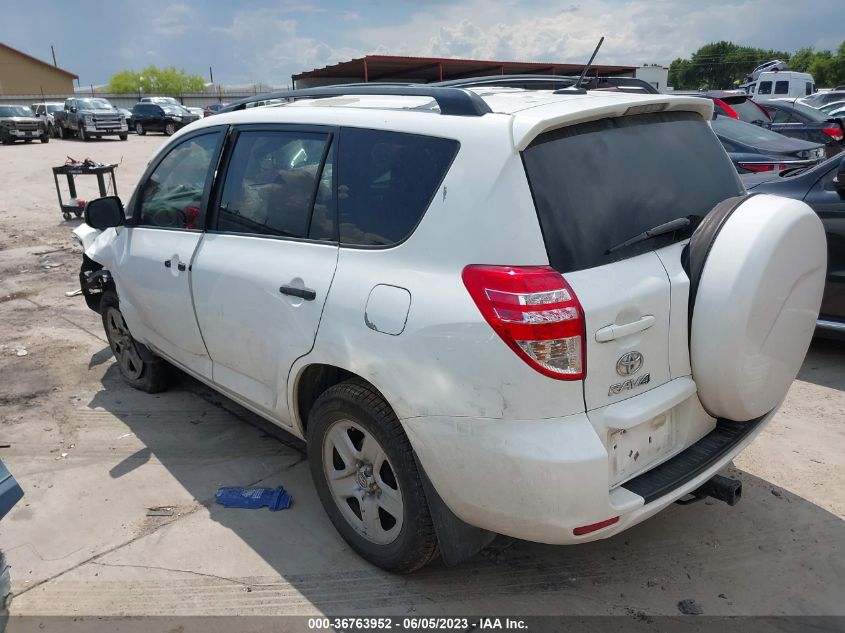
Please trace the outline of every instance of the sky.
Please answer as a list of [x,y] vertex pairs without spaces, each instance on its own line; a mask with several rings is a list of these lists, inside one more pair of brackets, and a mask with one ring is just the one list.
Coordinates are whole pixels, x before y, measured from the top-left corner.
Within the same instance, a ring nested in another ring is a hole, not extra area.
[[50,46],[54,45],[59,66],[79,75],[81,85],[103,85],[117,72],[151,65],[175,66],[208,79],[211,65],[216,83],[288,85],[292,74],[368,54],[405,55],[567,63],[585,63],[600,36],[607,38],[595,63],[638,65],[653,63],[668,65],[675,57],[687,57],[705,43],[721,40],[791,52],[806,46],[835,50],[845,37],[841,19],[842,0],[814,0],[811,10],[796,0],[564,0],[555,2],[547,0],[359,0],[355,2],[309,0],[173,1],[41,0],[35,4],[28,2],[3,3],[0,41],[48,62],[51,58]]

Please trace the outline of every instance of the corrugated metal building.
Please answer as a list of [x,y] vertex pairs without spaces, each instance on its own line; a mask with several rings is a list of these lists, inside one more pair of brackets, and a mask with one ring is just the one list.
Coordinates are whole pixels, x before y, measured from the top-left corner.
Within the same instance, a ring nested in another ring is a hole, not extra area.
[[0,95],[38,95],[73,94],[73,80],[78,78],[77,75],[35,58],[6,44],[0,43]]

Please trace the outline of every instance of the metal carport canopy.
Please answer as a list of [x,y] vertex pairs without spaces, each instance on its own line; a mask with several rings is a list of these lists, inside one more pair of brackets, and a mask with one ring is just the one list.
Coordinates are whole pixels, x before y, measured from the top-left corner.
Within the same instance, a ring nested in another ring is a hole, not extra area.
[[[366,82],[405,80],[423,82],[431,82],[470,77],[503,74],[579,75],[585,64],[535,62],[493,61],[443,58],[376,55],[367,56],[292,75],[293,88],[304,79],[309,85],[327,85],[333,82],[361,81]],[[590,68],[590,76],[632,76],[637,66],[595,65]]]

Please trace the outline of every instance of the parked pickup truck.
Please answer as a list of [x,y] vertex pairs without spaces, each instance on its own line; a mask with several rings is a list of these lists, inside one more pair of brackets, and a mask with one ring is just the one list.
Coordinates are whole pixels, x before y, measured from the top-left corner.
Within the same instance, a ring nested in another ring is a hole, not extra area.
[[0,142],[5,145],[11,144],[18,140],[22,140],[28,143],[39,138],[43,144],[49,142],[46,124],[35,117],[29,107],[21,105],[0,105]]
[[108,100],[101,98],[69,98],[65,100],[63,110],[55,113],[54,118],[60,138],[70,138],[77,135],[83,141],[106,136],[118,136],[122,140],[127,140],[128,134],[128,126],[125,118]]

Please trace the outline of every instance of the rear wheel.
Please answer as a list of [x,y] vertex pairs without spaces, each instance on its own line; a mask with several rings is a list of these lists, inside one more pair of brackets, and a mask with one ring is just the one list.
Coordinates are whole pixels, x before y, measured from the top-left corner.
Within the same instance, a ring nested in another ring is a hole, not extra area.
[[409,573],[424,566],[438,554],[437,540],[410,443],[391,408],[374,388],[362,381],[350,380],[331,387],[319,397],[309,416],[307,445],[311,473],[322,503],[334,526],[350,546],[369,562],[392,572]]
[[103,294],[100,306],[104,328],[111,348],[117,362],[121,375],[128,384],[137,389],[151,393],[159,392],[165,389],[167,385],[167,364],[162,360],[157,358],[153,361],[145,360],[140,351],[136,342],[129,331],[120,309],[117,295],[112,291],[108,291]]

